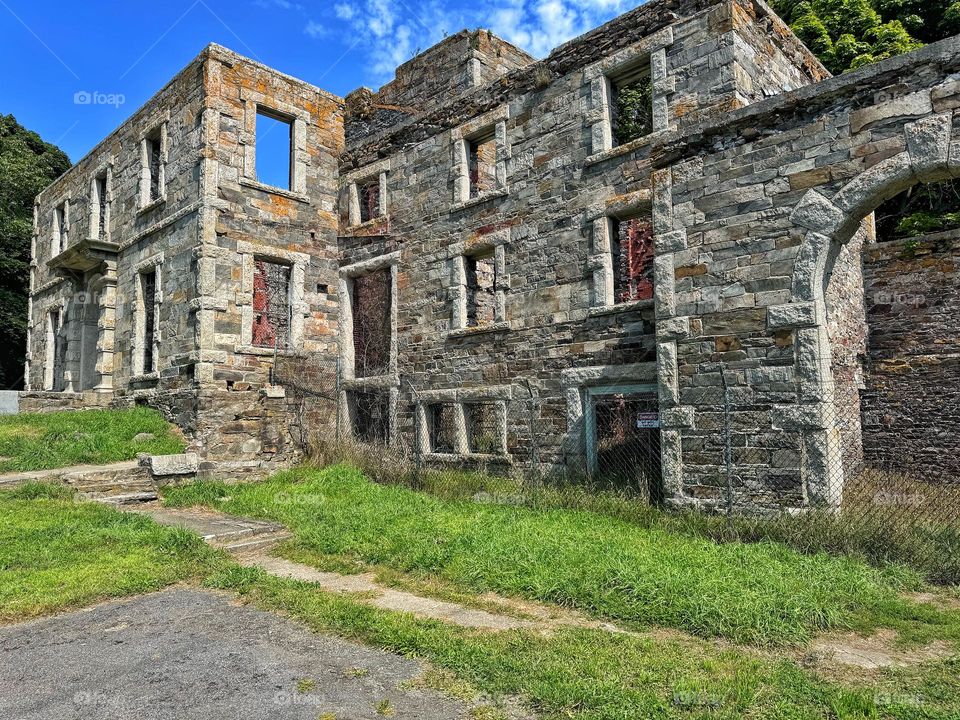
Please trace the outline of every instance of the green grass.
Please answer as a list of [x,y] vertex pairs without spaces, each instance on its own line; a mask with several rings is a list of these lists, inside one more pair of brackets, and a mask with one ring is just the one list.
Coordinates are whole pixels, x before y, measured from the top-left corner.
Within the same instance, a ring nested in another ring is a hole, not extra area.
[[69,491],[57,485],[29,484],[12,491],[0,491],[0,621],[28,618],[66,608],[85,605],[103,599],[152,591],[181,580],[201,577],[223,560],[197,536],[184,530],[160,526],[140,515],[119,512],[100,504],[74,501]]
[[209,586],[237,591],[261,608],[286,613],[320,632],[331,632],[392,651],[424,659],[494,697],[519,694],[544,720],[633,720],[637,718],[684,718],[794,720],[832,717],[837,720],[948,718],[960,717],[960,662],[954,660],[927,664],[908,670],[889,670],[865,681],[833,682],[818,678],[789,660],[754,655],[737,648],[686,638],[614,634],[592,629],[562,629],[548,635],[524,630],[495,633],[473,631],[363,605],[344,595],[321,592],[305,583],[271,577],[254,568],[230,568],[209,578]]
[[290,552],[303,562],[312,552],[320,559],[335,555],[422,576],[434,576],[472,592],[493,591],[578,608],[592,615],[636,627],[654,625],[760,645],[802,642],[820,630],[867,624],[875,614],[904,616],[910,607],[895,595],[900,589],[919,586],[917,575],[898,569],[879,570],[859,561],[822,554],[806,555],[774,543],[722,543],[633,524],[596,513],[559,509],[535,510],[526,507],[446,500],[400,487],[374,484],[352,467],[337,466],[321,470],[307,469],[283,473],[262,484],[236,486],[204,481],[164,493],[168,505],[207,504],[234,514],[280,520],[295,532]]
[[[99,464],[134,459],[138,453],[161,454],[175,454],[183,451],[184,443],[158,411],[140,407],[117,410],[94,410],[22,414],[0,418],[0,472],[32,471],[82,464]],[[137,443],[132,439],[139,433],[152,433],[154,438]]]

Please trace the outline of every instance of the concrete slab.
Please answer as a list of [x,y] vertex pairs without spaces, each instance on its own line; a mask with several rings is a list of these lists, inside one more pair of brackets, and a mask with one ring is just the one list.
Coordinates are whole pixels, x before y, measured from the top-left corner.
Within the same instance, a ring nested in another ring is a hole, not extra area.
[[0,720],[48,720],[52,718],[111,720],[252,720],[282,718],[315,720],[325,714],[353,720],[379,720],[378,704],[387,701],[397,717],[438,720],[469,717],[469,707],[429,690],[397,688],[423,671],[420,663],[329,636],[318,635],[292,620],[233,603],[227,595],[191,589],[175,589],[36,621],[0,628]]

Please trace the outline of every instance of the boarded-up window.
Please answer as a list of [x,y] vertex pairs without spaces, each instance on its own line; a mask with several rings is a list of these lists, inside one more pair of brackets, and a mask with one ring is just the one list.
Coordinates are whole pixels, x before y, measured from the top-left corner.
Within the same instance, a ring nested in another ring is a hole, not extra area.
[[360,222],[363,223],[377,218],[381,216],[380,202],[380,184],[378,179],[363,183],[358,188],[358,196],[360,208]]
[[427,406],[427,416],[429,443],[429,451],[433,453],[453,454],[456,448],[455,438],[456,434],[455,421],[455,405],[451,403],[435,403]]
[[492,403],[469,403],[464,406],[466,423],[468,447],[471,453],[490,454],[498,454],[502,452],[501,431],[497,416],[496,406]]
[[157,276],[155,271],[140,273],[142,305],[141,309],[143,321],[142,358],[142,373],[149,373],[154,372],[156,368],[156,362],[154,349],[155,345],[155,337],[156,319],[155,315],[156,303],[156,282]]
[[626,73],[610,79],[611,97],[611,124],[614,146],[622,145],[649,134],[653,129],[653,116],[652,87],[649,64],[643,64]]
[[354,356],[354,373],[356,377],[366,377],[386,374],[389,370],[392,336],[391,319],[391,272],[389,268],[353,278],[352,304]]
[[364,443],[379,445],[387,445],[389,438],[389,394],[377,392],[356,391],[351,393],[353,434],[356,439]]
[[283,349],[287,348],[289,344],[290,310],[290,266],[264,260],[254,260],[253,312],[252,344],[257,347]]
[[653,265],[654,253],[652,220],[648,215],[624,220],[614,219],[612,223],[611,243],[612,265],[614,276],[614,303],[620,303],[653,298]]
[[496,293],[497,287],[496,266],[493,252],[483,256],[466,256],[464,260],[466,280],[466,308],[467,314],[466,323],[468,327],[480,327],[491,324],[496,321]]
[[497,160],[495,134],[491,133],[468,142],[468,160],[470,197],[474,198],[496,189],[497,185],[496,176],[496,164]]

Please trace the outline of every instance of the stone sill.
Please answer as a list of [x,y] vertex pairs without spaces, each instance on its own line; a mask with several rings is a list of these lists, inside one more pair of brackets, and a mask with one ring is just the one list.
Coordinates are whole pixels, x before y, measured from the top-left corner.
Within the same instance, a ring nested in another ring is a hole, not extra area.
[[513,457],[509,454],[468,453],[425,453],[422,458],[427,461],[450,464],[464,462],[507,464],[513,464]]
[[655,300],[651,298],[605,306],[589,308],[588,317],[596,317],[633,311],[647,309],[653,309]]
[[388,373],[383,375],[362,377],[360,378],[345,378],[341,380],[342,389],[346,390],[359,389],[357,390],[372,389],[387,389],[400,386],[399,377],[395,374]]
[[299,193],[286,189],[269,185],[247,178],[242,177],[238,180],[240,185],[272,194],[284,197],[300,202],[310,204],[310,198],[308,195]]
[[156,383],[160,378],[159,370],[154,372],[131,376],[128,383],[135,384]]
[[235,352],[239,354],[253,355],[265,357],[267,356],[290,357],[296,357],[301,354],[295,350],[289,349],[279,349],[247,345],[243,345],[237,347]]
[[457,338],[468,337],[476,335],[506,331],[510,330],[510,324],[504,320],[487,325],[463,328],[459,328],[448,331],[447,338]]
[[509,193],[509,187],[504,187],[483,194],[477,197],[456,203],[451,206],[450,212],[455,213],[484,203],[494,199],[506,197]]
[[159,197],[138,208],[137,214],[143,214],[152,210],[166,203],[166,194],[164,194]]
[[348,225],[347,232],[356,232],[371,228],[388,222],[389,218],[388,215],[382,215],[357,224]]
[[638,149],[654,143],[657,138],[665,133],[665,131],[655,131],[629,142],[594,154],[587,157],[584,162],[585,166],[596,164],[607,160],[616,158],[630,153]]

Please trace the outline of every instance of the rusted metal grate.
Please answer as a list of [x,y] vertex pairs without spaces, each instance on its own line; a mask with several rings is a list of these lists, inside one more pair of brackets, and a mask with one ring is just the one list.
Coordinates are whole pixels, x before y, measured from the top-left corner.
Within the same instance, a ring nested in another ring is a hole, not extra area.
[[289,341],[290,309],[290,266],[263,260],[256,260],[254,264],[253,325],[252,343],[257,347],[284,349],[288,347]]
[[614,220],[614,227],[612,248],[614,275],[614,296],[617,303],[649,299],[653,297],[653,264],[654,254],[652,218],[647,215],[623,220]]

